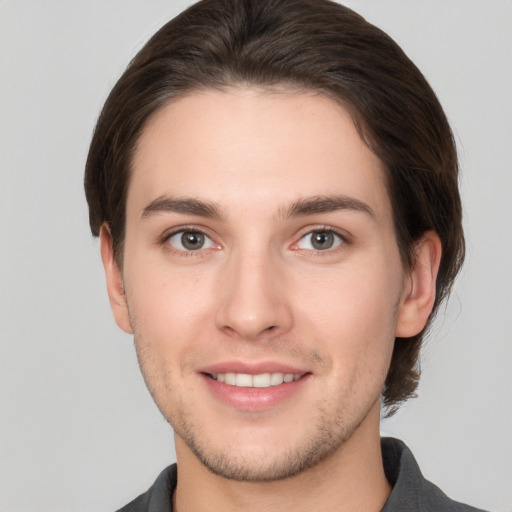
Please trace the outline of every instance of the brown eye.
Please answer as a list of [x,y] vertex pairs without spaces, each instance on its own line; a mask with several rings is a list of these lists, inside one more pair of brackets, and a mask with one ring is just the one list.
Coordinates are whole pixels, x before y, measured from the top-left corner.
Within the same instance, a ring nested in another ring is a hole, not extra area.
[[192,231],[180,231],[169,237],[168,242],[171,245],[176,249],[183,251],[196,251],[213,247],[213,241],[205,234],[199,231]]

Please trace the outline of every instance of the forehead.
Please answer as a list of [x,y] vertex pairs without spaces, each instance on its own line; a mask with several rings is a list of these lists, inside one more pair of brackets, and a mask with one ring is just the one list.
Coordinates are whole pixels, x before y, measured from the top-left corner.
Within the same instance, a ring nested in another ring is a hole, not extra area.
[[129,209],[140,211],[150,201],[164,195],[183,197],[198,197],[240,210],[259,204],[263,209],[271,207],[280,208],[303,197],[343,194],[372,204],[372,208],[382,215],[388,214],[389,204],[382,165],[361,139],[350,116],[338,103],[321,94],[236,88],[225,91],[210,90],[192,93],[169,103],[150,118],[139,140],[134,157],[127,204]]

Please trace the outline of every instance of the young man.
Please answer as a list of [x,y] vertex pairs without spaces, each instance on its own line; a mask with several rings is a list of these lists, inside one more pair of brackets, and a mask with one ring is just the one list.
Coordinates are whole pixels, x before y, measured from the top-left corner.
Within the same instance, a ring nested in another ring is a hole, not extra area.
[[134,335],[140,367],[155,402],[174,430],[178,464],[165,469],[152,488],[125,507],[124,511],[249,510],[408,510],[476,510],[452,501],[422,477],[411,453],[400,441],[379,438],[381,400],[390,414],[414,393],[418,381],[417,360],[422,338],[436,309],[449,292],[464,257],[456,152],[450,128],[436,97],[416,67],[388,36],[342,5],[323,0],[203,0],[164,26],[136,56],[107,99],[93,138],[86,167],[85,183],[92,233],[100,237],[110,302],[119,327]]

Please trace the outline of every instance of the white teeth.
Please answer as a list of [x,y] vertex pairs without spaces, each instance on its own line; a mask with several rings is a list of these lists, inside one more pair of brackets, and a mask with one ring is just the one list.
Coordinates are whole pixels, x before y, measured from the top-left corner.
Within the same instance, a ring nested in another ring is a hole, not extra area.
[[225,383],[231,385],[236,385],[236,374],[234,373],[226,373],[225,376]]
[[265,373],[265,374],[254,375],[252,378],[253,386],[256,387],[264,388],[266,387],[270,387],[271,383],[271,378],[269,373]]
[[267,373],[254,375],[238,373],[225,373],[223,374],[213,374],[212,377],[216,380],[233,386],[242,387],[247,387],[266,388],[272,386],[280,385],[284,383],[288,383],[301,379],[302,374]]
[[253,385],[253,379],[251,375],[245,374],[237,374],[236,377],[236,381],[235,385],[238,387],[252,387]]
[[270,379],[270,385],[273,386],[281,384],[284,382],[284,374],[280,373],[272,373]]

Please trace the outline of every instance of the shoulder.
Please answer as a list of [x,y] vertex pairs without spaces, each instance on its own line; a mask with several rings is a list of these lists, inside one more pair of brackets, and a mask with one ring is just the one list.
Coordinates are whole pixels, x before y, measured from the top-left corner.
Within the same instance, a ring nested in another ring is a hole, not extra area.
[[383,461],[387,478],[393,486],[392,492],[382,512],[472,512],[484,512],[484,511],[456,501],[452,500],[436,486],[424,478],[412,453],[403,442],[392,438],[382,438],[382,444]]
[[162,471],[152,486],[148,490],[120,509],[116,512],[172,512],[172,496],[176,486],[177,480],[177,468],[175,463]]

